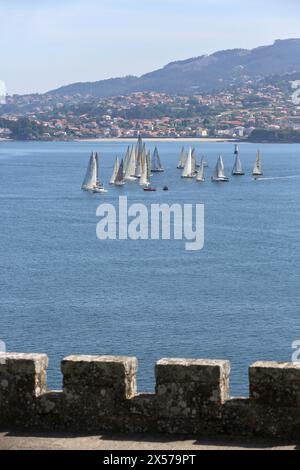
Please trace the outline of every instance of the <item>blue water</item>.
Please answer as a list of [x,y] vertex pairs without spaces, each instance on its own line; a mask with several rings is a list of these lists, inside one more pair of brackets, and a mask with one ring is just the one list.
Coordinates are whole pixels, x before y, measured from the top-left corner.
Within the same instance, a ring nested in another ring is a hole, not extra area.
[[[79,191],[91,149],[97,150],[102,155],[102,177],[107,186],[115,154],[125,154],[127,143],[0,143],[0,337],[11,351],[48,353],[50,360],[48,377],[49,387],[61,387],[60,360],[68,354],[93,354],[136,355],[139,360],[138,389],[150,391],[154,388],[154,362],[162,357],[185,357],[230,359],[232,363],[232,394],[247,394],[247,367],[256,360],[291,360],[291,343],[300,337],[300,242],[300,145],[261,145],[266,179],[256,182],[249,176],[257,148],[249,144],[241,144],[241,154],[248,176],[231,179],[230,184],[212,184],[209,179],[203,184],[181,179],[176,166],[181,143],[158,143],[166,173],[153,177],[154,184],[160,189],[166,183],[170,188],[169,192],[144,193],[137,184],[128,184],[123,188],[111,188],[106,195],[93,195]],[[198,252],[185,252],[183,241],[99,241],[96,237],[96,207],[102,201],[117,203],[119,194],[127,194],[131,202],[205,203],[205,248]],[[233,161],[233,145],[229,143],[208,143],[197,145],[198,153],[206,153],[210,175],[219,150],[224,154],[225,164],[229,172]]]

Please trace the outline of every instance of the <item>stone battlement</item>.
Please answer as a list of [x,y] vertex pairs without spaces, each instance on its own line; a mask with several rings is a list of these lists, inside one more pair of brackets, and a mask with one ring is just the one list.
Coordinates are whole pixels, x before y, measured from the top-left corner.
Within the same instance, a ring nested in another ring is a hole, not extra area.
[[157,362],[155,369],[156,379],[156,394],[138,394],[136,390],[137,359],[129,357],[99,356],[69,356],[62,361],[63,391],[48,391],[46,376],[48,357],[43,354],[0,353],[0,429],[14,428],[44,431],[93,432],[127,432],[196,434],[206,436],[271,437],[295,439],[300,437],[300,364],[268,362],[257,362],[249,368],[250,393],[248,398],[231,398],[229,392],[230,362],[221,360],[163,359]]

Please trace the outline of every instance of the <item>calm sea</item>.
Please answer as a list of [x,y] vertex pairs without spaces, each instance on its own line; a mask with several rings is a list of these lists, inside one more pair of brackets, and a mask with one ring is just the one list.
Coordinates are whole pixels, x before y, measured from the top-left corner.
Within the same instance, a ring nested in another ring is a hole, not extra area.
[[[138,356],[139,362],[138,389],[146,391],[154,390],[154,362],[163,357],[209,358],[230,359],[232,363],[232,394],[247,394],[247,367],[256,360],[291,360],[292,342],[300,337],[300,145],[260,145],[263,156],[265,180],[254,182],[250,175],[258,146],[243,143],[239,149],[248,176],[232,178],[229,184],[212,184],[209,179],[203,184],[181,179],[176,166],[182,143],[158,143],[166,173],[153,176],[153,182],[159,189],[168,184],[170,192],[144,193],[137,184],[128,184],[123,188],[109,188],[108,183],[115,155],[124,155],[127,143],[0,143],[0,339],[4,340],[9,351],[48,353],[50,360],[49,385],[56,388],[61,386],[59,363],[64,356],[71,354],[105,354]],[[205,248],[198,252],[186,252],[182,241],[99,241],[96,237],[96,209],[101,201],[117,203],[119,194],[127,194],[131,202],[205,203]],[[80,190],[91,149],[101,153],[102,178],[110,191],[104,195],[91,195]],[[198,155],[206,153],[209,177],[219,152],[223,152],[227,173],[233,164],[233,143],[207,143],[196,145]],[[153,150],[154,142],[147,145]]]

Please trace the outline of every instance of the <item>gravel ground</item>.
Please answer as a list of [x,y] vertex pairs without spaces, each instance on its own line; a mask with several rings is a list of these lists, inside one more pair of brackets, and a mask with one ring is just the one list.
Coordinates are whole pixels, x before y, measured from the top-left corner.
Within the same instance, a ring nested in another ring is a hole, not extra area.
[[180,450],[198,451],[201,450],[296,450],[300,449],[300,445],[296,444],[272,442],[268,441],[233,441],[211,440],[174,436],[157,436],[129,435],[98,435],[86,436],[62,434],[30,434],[10,432],[2,432],[0,435],[0,450],[109,450],[165,450],[169,451]]

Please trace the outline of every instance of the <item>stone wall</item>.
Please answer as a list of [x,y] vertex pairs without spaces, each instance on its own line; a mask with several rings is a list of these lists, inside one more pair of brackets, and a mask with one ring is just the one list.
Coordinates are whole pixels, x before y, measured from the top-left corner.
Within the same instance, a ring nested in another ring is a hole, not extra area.
[[156,365],[156,394],[138,394],[136,389],[137,359],[128,357],[96,356],[69,356],[62,361],[63,391],[48,391],[46,377],[48,358],[42,354],[25,354],[1,353],[0,358],[0,429],[5,430],[13,428],[43,431],[94,432],[100,433],[106,431],[120,432],[167,433],[194,434],[208,436],[268,437],[294,439],[300,438],[300,364],[268,362],[258,362],[249,368],[250,393],[248,398],[231,398],[229,392],[230,365],[228,361],[214,360],[162,359]]

